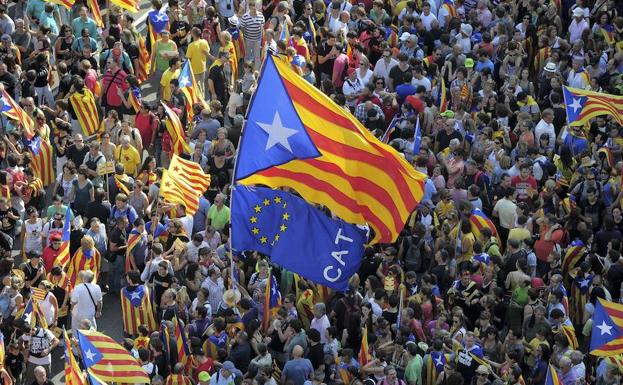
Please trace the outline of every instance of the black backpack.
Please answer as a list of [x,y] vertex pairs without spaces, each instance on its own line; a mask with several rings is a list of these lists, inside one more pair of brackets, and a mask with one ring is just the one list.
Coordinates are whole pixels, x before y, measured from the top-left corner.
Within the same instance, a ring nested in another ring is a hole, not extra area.
[[425,242],[423,238],[417,238],[413,236],[409,236],[405,238],[408,247],[405,254],[405,267],[407,271],[421,272],[423,265],[422,248]]

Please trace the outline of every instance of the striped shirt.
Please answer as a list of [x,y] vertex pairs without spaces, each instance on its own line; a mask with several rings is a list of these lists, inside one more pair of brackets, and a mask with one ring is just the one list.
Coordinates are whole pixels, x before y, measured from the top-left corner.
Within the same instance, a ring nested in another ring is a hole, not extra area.
[[256,16],[252,16],[248,11],[240,21],[240,26],[243,32],[245,39],[252,41],[260,41],[262,38],[262,34],[265,22],[265,19],[262,13],[257,13]]

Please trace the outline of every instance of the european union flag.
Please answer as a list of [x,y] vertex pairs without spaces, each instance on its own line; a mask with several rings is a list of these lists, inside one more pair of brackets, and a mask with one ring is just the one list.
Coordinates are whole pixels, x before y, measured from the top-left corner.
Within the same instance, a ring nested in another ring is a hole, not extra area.
[[348,280],[359,269],[366,241],[366,231],[340,220],[332,219],[300,198],[284,191],[265,188],[249,188],[242,186],[235,186],[232,195],[232,227],[232,248],[239,250],[255,250],[271,256],[271,261],[312,281],[337,290],[345,290],[348,286]]

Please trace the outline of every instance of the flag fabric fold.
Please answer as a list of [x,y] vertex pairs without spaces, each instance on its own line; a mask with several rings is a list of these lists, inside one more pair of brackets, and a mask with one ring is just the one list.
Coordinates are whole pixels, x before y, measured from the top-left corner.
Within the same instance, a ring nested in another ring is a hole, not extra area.
[[87,382],[84,376],[72,351],[71,346],[71,342],[67,334],[66,330],[63,329],[64,346],[65,354],[64,352],[65,363],[64,367],[65,379],[65,385],[87,385]]
[[104,27],[104,23],[102,17],[100,8],[97,0],[87,0],[86,5],[87,3],[87,6],[90,10],[93,17],[93,19],[98,27],[102,28]]
[[45,0],[47,1],[64,7],[68,10],[71,10],[75,2],[75,0]]
[[187,214],[194,215],[198,209],[199,205],[199,196],[191,187],[175,178],[174,174],[171,174],[168,170],[163,170],[161,182],[160,193],[167,202],[184,204]]
[[205,174],[200,165],[196,162],[184,159],[176,155],[174,155],[170,163],[169,170],[175,178],[183,182],[189,186],[198,194],[202,194],[210,187],[211,178],[209,174]]
[[59,249],[59,253],[56,258],[55,264],[61,266],[62,268],[66,268],[70,260],[70,243],[71,221],[71,208],[68,206],[65,213],[64,220],[63,232],[61,238],[61,244]]
[[54,163],[53,150],[51,145],[48,141],[44,140],[38,136],[37,136],[32,139],[30,149],[33,160],[31,166],[35,174],[42,182],[45,187],[52,185],[55,181],[55,167]]
[[143,36],[139,36],[138,43],[138,50],[139,52],[138,59],[137,78],[139,85],[146,81],[150,73],[150,66],[151,64],[149,52],[148,52],[145,39]]
[[[236,250],[255,250],[271,256],[271,261],[316,283],[338,290],[345,290],[348,286],[348,280],[359,269],[366,240],[366,232],[354,225],[330,218],[323,212],[315,208],[302,199],[284,191],[265,188],[251,188],[244,186],[236,186],[232,193],[232,247]],[[314,234],[314,242],[309,242],[309,234]],[[295,256],[291,253],[294,249],[298,250]]]
[[295,189],[306,201],[326,206],[337,216],[350,223],[370,225],[374,230],[373,243],[395,241],[409,216],[417,205],[423,194],[424,175],[417,171],[392,148],[382,143],[354,117],[336,104],[319,90],[302,78],[280,59],[271,56],[266,59],[255,94],[249,108],[248,119],[241,139],[234,179],[244,185],[264,185],[274,188],[286,186]]
[[179,86],[186,97],[186,111],[188,120],[191,120],[194,114],[193,111],[193,107],[195,104],[199,104],[203,105],[203,108],[207,108],[208,106],[204,99],[193,74],[189,58],[183,64],[178,78]]
[[142,384],[150,382],[149,376],[134,357],[125,349],[110,337],[102,333],[88,330],[78,330],[77,335],[82,356],[82,361],[88,372],[88,373],[96,376],[103,381],[122,383],[131,383]]
[[139,8],[138,0],[110,0],[112,4],[116,5],[125,10],[134,13],[134,12],[138,12]]
[[278,308],[281,304],[281,294],[278,289],[278,285],[276,279],[272,273],[272,269],[269,269],[269,273],[265,283],[263,307],[262,322],[262,328],[264,331],[268,330],[273,310]]
[[165,125],[170,136],[173,147],[173,151],[175,155],[179,155],[183,153],[191,154],[191,149],[186,137],[183,126],[178,115],[169,107],[163,102],[161,102],[165,110]]

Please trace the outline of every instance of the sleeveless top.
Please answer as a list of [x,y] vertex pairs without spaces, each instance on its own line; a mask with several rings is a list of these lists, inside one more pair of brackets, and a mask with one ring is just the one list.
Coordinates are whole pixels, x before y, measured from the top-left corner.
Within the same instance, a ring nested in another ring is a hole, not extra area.
[[45,319],[48,324],[49,325],[53,323],[55,314],[54,312],[54,308],[49,298],[53,294],[48,292],[45,297],[43,301],[39,302],[39,305]]

